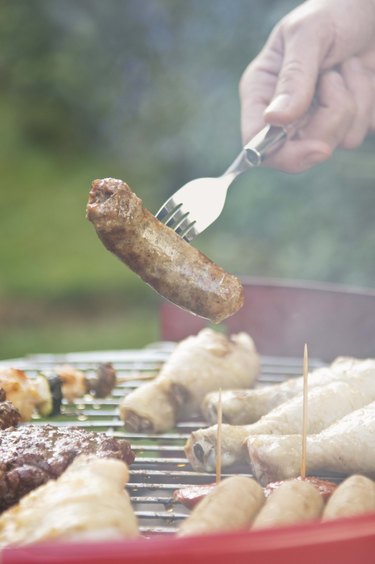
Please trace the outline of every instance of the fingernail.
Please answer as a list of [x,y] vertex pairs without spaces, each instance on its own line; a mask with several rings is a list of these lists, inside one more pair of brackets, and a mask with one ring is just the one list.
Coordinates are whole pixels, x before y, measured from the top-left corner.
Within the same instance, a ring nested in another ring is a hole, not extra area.
[[289,94],[281,94],[275,97],[266,109],[266,113],[277,112],[282,112],[288,109],[290,102],[291,98]]

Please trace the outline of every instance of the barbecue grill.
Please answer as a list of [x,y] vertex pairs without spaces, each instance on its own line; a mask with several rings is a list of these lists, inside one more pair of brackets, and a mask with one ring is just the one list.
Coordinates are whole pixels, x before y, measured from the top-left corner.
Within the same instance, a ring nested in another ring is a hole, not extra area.
[[[54,424],[61,426],[77,425],[88,430],[104,431],[113,436],[128,438],[137,457],[130,469],[130,480],[127,487],[140,525],[141,532],[147,540],[88,544],[45,545],[3,550],[3,562],[15,564],[32,562],[75,563],[88,561],[92,564],[99,562],[112,564],[119,562],[145,563],[186,561],[218,564],[234,557],[236,562],[268,562],[280,564],[284,557],[289,562],[303,558],[307,564],[317,561],[317,550],[340,555],[340,562],[365,562],[370,553],[370,546],[375,547],[375,515],[322,524],[306,525],[271,531],[206,536],[195,539],[173,538],[179,524],[189,511],[181,505],[173,502],[172,495],[175,489],[189,485],[215,482],[215,475],[193,471],[184,455],[183,446],[191,431],[207,425],[203,420],[194,419],[180,422],[173,431],[159,435],[126,432],[119,418],[118,405],[121,397],[154,376],[173,349],[175,343],[163,342],[138,350],[74,353],[63,355],[38,355],[2,362],[0,366],[13,366],[27,371],[30,375],[50,370],[57,364],[68,363],[89,374],[100,362],[112,362],[118,376],[118,384],[109,398],[99,399],[87,396],[70,404],[63,402],[62,414]],[[280,382],[286,378],[300,375],[302,371],[302,358],[262,356],[262,371],[257,386]],[[249,474],[249,467],[239,466],[230,469],[223,477],[232,474]],[[310,359],[309,368],[313,369],[325,363],[317,359]],[[32,424],[43,424],[42,420],[35,419]]]

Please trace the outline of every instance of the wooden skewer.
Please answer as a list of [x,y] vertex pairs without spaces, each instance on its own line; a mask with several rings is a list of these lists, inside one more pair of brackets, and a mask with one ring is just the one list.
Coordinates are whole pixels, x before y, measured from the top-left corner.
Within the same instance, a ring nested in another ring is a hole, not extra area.
[[222,401],[221,388],[219,388],[218,414],[217,423],[217,429],[216,452],[216,484],[219,484],[221,479],[221,462],[222,440]]
[[300,474],[302,478],[306,478],[306,460],[307,438],[308,416],[308,355],[307,344],[305,344],[304,349],[303,374],[303,411],[302,434],[302,440],[301,461]]

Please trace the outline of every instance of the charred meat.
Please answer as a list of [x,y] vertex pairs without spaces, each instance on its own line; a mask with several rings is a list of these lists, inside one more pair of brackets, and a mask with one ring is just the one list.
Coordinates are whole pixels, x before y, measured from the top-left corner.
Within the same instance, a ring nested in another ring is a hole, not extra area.
[[0,507],[1,511],[15,504],[27,493],[51,479],[56,479],[73,461],[79,454],[95,454],[99,457],[119,459],[130,465],[135,459],[128,440],[110,437],[105,434],[86,431],[77,427],[60,427],[49,425],[38,426],[34,425],[29,425],[0,431]]

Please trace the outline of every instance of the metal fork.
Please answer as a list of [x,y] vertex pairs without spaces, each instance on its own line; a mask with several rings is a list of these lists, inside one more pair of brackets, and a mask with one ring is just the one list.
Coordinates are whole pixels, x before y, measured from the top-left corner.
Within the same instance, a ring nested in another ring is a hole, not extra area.
[[211,225],[220,215],[224,206],[228,189],[236,177],[252,168],[260,166],[267,156],[282,146],[287,138],[291,136],[296,130],[296,125],[285,128],[268,125],[261,130],[258,134],[245,145],[240,153],[226,171],[220,177],[201,178],[190,181],[173,194],[156,213],[156,218],[175,231],[184,239],[189,242]]

